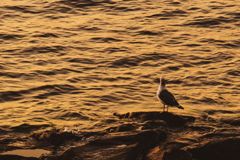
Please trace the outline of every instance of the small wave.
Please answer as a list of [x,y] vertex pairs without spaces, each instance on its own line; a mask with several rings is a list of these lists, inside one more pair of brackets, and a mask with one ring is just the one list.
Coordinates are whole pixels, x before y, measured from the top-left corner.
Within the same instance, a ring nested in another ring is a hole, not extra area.
[[128,12],[129,11],[137,11],[143,9],[139,7],[133,7],[119,6],[113,6],[115,7],[111,7],[111,12],[113,12],[113,10],[116,11]]
[[202,98],[197,100],[197,101],[206,103],[211,104],[219,104],[220,102],[212,98],[206,97],[202,97]]
[[65,48],[64,46],[40,46],[42,47],[38,46],[32,46],[34,47],[30,47],[25,49],[20,52],[23,53],[47,53],[52,52],[57,53],[66,49]]
[[202,8],[200,8],[196,7],[192,7],[187,10],[198,10]]
[[12,72],[0,72],[0,76],[3,76],[13,78],[19,78],[27,74],[24,73],[20,73]]
[[1,96],[0,101],[0,102],[11,101],[19,100],[23,98],[22,95],[23,93],[27,93],[29,91],[6,91],[4,92],[0,92],[0,98]]
[[71,58],[73,59],[68,59],[68,62],[79,63],[90,64],[94,64],[95,63],[93,59],[85,58]]
[[123,40],[115,38],[109,37],[93,37],[95,38],[91,38],[91,41],[103,43],[110,42],[119,42]]
[[130,66],[138,66],[139,64],[140,63],[144,61],[153,60],[157,60],[155,61],[162,59],[167,59],[168,57],[163,54],[159,53],[151,53],[149,54],[143,54],[138,56],[134,56],[121,58],[112,62],[112,67],[117,67],[121,66],[125,67]]
[[198,44],[184,44],[186,45],[182,45],[184,46],[193,47],[197,47],[202,45]]
[[240,76],[240,71],[238,70],[230,70],[226,73],[233,76]]
[[5,6],[4,8],[11,10],[14,10],[16,12],[28,13],[35,14],[40,13],[42,12],[37,10],[37,9],[30,6],[25,6],[22,5],[18,6]]
[[9,128],[16,132],[27,132],[37,130],[42,128],[46,128],[52,126],[48,124],[34,125],[33,125],[26,123],[22,123],[24,124],[21,124],[17,126],[16,126]]
[[181,68],[178,66],[168,66],[166,69],[166,70],[177,71]]
[[36,96],[33,96],[33,97],[41,99],[46,98],[49,96],[53,95],[57,95],[62,94],[71,93],[71,91],[76,90],[78,89],[73,86],[69,85],[46,85],[42,86],[28,89],[26,90],[12,91],[8,91],[0,92],[0,102],[10,101],[14,101],[22,99],[25,95],[29,94],[33,94],[34,91],[38,91],[41,90],[48,92],[46,93],[42,93]]
[[115,47],[109,47],[105,49],[104,48],[103,52],[106,53],[110,54],[118,52],[125,52],[125,54],[128,50],[128,48],[124,47],[123,48]]
[[[149,17],[147,18],[162,17],[169,17],[182,16],[186,16],[187,12],[186,12],[182,10],[176,9],[178,10],[169,11],[171,12],[167,11],[163,11],[163,13],[154,14],[146,17]],[[168,19],[170,18],[166,18],[164,19]]]
[[0,34],[0,39],[7,40],[15,40],[25,37],[24,35],[14,34]]
[[221,46],[225,48],[236,48],[240,47],[240,40],[230,40],[232,41],[228,40],[230,41],[222,40],[214,39],[210,38],[212,39],[203,39],[199,42],[203,42],[212,43],[216,45]]
[[228,83],[217,81],[211,80],[213,81],[207,81],[205,80],[201,83],[205,85],[220,86],[218,85],[222,86],[220,85],[226,86],[230,86],[231,84],[232,83]]
[[[30,73],[9,72],[1,72],[0,75],[1,76],[13,78],[19,78],[24,77],[26,79],[34,76],[36,79],[36,76],[46,75],[50,75],[65,74],[70,73],[68,72],[82,73],[82,71],[71,69],[66,68],[62,68],[60,69],[56,69],[44,71],[45,70],[36,70]],[[42,61],[42,63],[39,62],[36,64],[40,65],[42,65],[47,62]]]
[[44,75],[53,75],[62,74],[66,74],[70,72],[81,73],[83,72],[81,71],[80,71],[72,69],[64,68],[60,68],[62,69],[55,69],[47,71],[39,70],[33,71],[36,73]]
[[62,0],[58,2],[54,2],[57,3],[61,3],[75,8],[79,8],[92,6],[96,6],[104,4],[105,3],[111,4],[115,3],[109,0],[77,0],[79,1],[73,0]]
[[72,83],[77,83],[82,80],[78,78],[73,77],[75,78],[70,78],[66,80]]
[[59,36],[55,34],[51,33],[43,33],[35,35],[31,36],[33,37],[41,37],[50,38],[48,37],[58,38]]
[[228,114],[233,114],[236,112],[225,110],[217,110],[209,109],[204,111],[210,115],[213,115],[217,113]]
[[78,120],[91,120],[91,118],[85,115],[82,114],[84,113],[78,112],[64,112],[62,113],[61,113],[54,117],[56,119],[65,119],[72,120],[70,119],[75,120],[77,119]]
[[[63,13],[68,13],[72,14],[70,13],[75,13],[72,7],[66,6],[67,5],[63,5],[60,3],[50,3],[50,5],[46,7],[50,13],[60,13],[58,12]],[[60,18],[64,18],[67,16],[59,16],[55,14],[56,15],[48,15],[47,18],[56,19]]]
[[83,26],[82,25],[80,26],[79,27],[80,30],[92,31],[96,31],[101,30],[101,29],[97,27]]
[[118,102],[119,101],[123,99],[117,96],[111,95],[105,95],[103,96],[99,96],[101,102]]
[[140,36],[141,35],[160,35],[164,34],[160,32],[156,32],[145,30],[140,31],[138,32]]
[[187,22],[183,25],[187,26],[191,26],[204,27],[213,27],[219,25],[223,23],[227,23],[236,22],[236,20],[234,19],[229,18],[225,17],[211,18],[201,18],[195,17],[194,20]]

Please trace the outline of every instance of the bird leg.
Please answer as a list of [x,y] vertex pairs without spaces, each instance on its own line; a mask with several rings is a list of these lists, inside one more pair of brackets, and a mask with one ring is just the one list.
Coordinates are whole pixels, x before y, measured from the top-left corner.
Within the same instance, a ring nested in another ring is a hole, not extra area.
[[165,112],[165,103],[163,106],[163,112]]
[[168,113],[168,108],[169,106],[167,104],[167,111]]

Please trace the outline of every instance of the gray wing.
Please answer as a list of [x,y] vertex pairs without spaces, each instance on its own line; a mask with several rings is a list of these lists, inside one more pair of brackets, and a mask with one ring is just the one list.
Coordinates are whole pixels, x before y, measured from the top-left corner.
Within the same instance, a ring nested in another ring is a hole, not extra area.
[[174,96],[169,92],[166,90],[164,90],[160,92],[159,97],[166,105],[171,106],[179,106],[179,104],[176,100]]

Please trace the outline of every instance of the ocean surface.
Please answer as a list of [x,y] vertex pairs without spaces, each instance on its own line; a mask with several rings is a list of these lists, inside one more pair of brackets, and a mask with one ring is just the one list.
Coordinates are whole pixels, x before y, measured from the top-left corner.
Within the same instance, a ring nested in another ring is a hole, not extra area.
[[84,131],[100,131],[118,122],[113,113],[122,113],[138,111],[162,111],[162,105],[155,95],[159,85],[159,77],[164,76],[167,81],[167,87],[185,109],[169,108],[169,112],[184,114],[193,114],[199,116],[209,115],[217,119],[225,117],[240,117],[240,111],[240,24],[240,5],[239,0],[103,0],[1,0],[0,5],[0,135],[5,138],[11,133],[28,133],[44,129],[59,128],[69,129],[73,128]]

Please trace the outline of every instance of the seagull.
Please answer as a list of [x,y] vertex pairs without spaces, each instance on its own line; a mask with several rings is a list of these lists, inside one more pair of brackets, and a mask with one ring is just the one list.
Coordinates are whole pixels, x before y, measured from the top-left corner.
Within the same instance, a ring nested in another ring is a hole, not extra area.
[[165,85],[166,83],[166,81],[164,77],[160,77],[160,83],[159,87],[157,91],[157,97],[159,100],[160,101],[163,103],[163,112],[165,112],[165,104],[167,107],[167,113],[168,111],[168,107],[171,106],[178,107],[180,109],[184,109],[183,107],[179,105],[179,104],[173,95],[167,90]]

